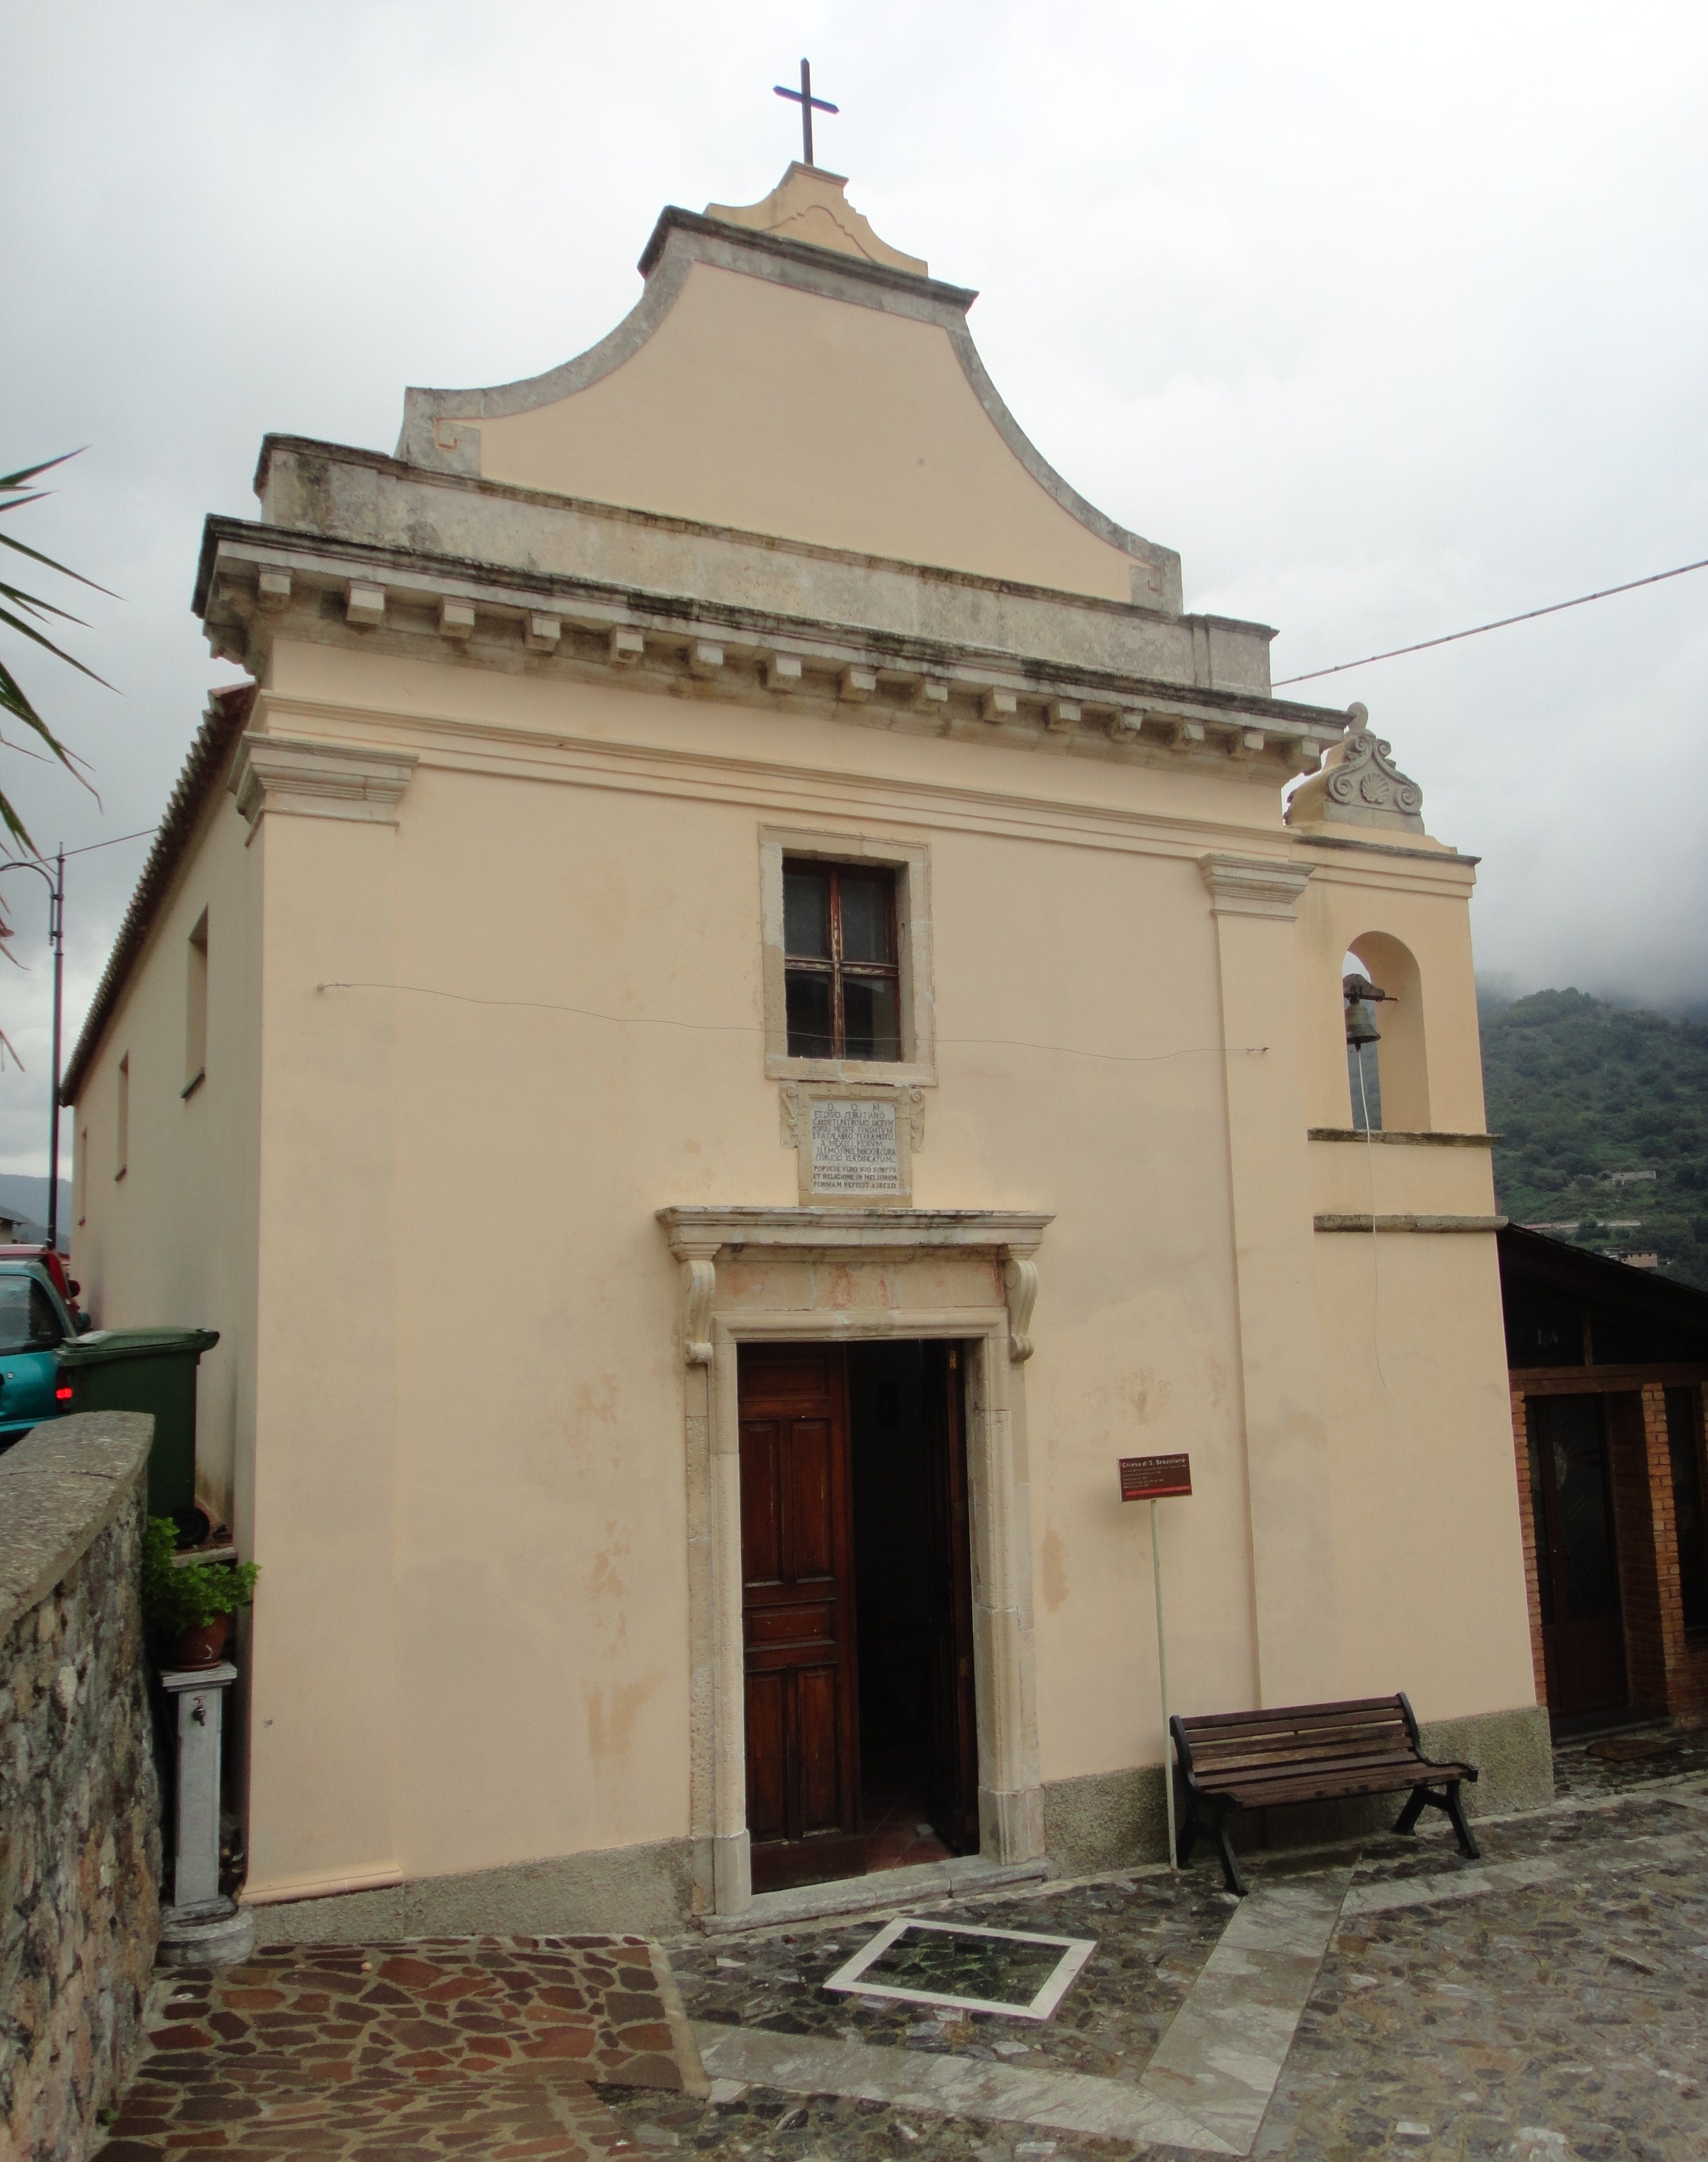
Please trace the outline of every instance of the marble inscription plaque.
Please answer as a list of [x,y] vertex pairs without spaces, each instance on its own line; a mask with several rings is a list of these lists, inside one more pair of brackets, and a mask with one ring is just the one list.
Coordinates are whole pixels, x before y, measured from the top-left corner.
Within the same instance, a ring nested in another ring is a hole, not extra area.
[[816,1193],[898,1194],[901,1189],[896,1104],[891,1101],[860,1099],[820,1099],[810,1104],[811,1188]]

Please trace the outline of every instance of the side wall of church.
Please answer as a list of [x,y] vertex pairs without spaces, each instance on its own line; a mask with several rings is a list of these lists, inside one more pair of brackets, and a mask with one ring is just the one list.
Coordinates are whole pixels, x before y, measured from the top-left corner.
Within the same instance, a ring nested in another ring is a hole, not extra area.
[[[97,1328],[179,1324],[218,1330],[221,1342],[200,1360],[197,1394],[197,1490],[216,1517],[241,1528],[253,1428],[260,1091],[260,894],[258,862],[244,845],[248,833],[222,784],[216,791],[74,1107],[72,1270]],[[206,1031],[198,1083],[191,1016],[198,974],[191,935],[206,923]]]

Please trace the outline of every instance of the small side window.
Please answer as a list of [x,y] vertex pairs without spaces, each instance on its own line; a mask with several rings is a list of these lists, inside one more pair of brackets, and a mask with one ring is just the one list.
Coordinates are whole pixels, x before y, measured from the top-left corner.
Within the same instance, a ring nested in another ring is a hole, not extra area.
[[130,1094],[130,1072],[128,1052],[119,1061],[117,1078],[116,1120],[116,1180],[124,1178],[128,1169]]
[[185,1096],[191,1094],[206,1076],[208,987],[208,911],[205,907],[188,937],[186,959],[186,1032]]

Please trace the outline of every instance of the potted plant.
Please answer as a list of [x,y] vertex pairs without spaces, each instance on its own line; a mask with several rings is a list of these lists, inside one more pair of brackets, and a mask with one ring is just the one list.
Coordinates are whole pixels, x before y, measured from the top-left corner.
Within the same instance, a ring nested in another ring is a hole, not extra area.
[[232,1613],[251,1603],[259,1567],[254,1564],[175,1562],[177,1530],[170,1517],[150,1517],[144,1537],[142,1576],[143,1609],[147,1622],[169,1645],[168,1658],[175,1668],[191,1668],[217,1664],[223,1654]]

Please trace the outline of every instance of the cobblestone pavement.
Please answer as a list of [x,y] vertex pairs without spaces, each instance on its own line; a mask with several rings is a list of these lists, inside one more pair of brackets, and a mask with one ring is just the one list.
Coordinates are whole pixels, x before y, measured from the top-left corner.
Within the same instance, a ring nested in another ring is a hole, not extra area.
[[[278,1949],[224,1975],[181,1977],[100,2162],[217,2153],[325,2158],[488,2157],[555,2162],[889,2162],[971,2157],[978,2162],[1194,2162],[1207,2153],[1327,2162],[1376,2155],[1475,2162],[1708,2162],[1708,1735],[1627,1736],[1558,1752],[1560,1799],[1549,1811],[1479,1826],[1482,1860],[1460,1857],[1445,1830],[1307,1855],[1252,1858],[1253,1898],[1233,1902],[1212,1862],[928,1907],[929,1919],[1095,1941],[1096,1950],[1045,2022],[830,1992],[824,1982],[879,1932],[880,1918],[673,1945],[667,1961],[635,1940],[576,1940]],[[968,1946],[968,1979],[998,1971]],[[933,1952],[935,1989],[954,1961]]]
[[[1251,2152],[1267,2161],[1340,2162],[1371,2155],[1519,2162],[1703,2162],[1708,2156],[1708,1735],[1642,1757],[1561,1751],[1560,1801],[1549,1812],[1480,1827],[1483,1861],[1461,1858],[1445,1832],[1253,1866],[1258,1889],[1348,1877],[1337,1925],[1308,1994]],[[1232,1912],[1212,1865],[929,1909],[933,1919],[1098,1938],[1098,1950],[1048,2025],[832,1997],[818,1985],[875,1931],[877,1923],[683,1945],[671,1953],[687,2009],[704,2044],[713,2024],[912,2051],[925,2058],[1089,2071],[1130,2090],[1141,2083],[1161,2035],[1187,2003]],[[1053,2162],[1144,2155],[1187,2161],[1214,2147],[1125,2140],[848,2093],[812,2095],[723,2081],[707,2099],[673,2096],[608,2097],[638,2145],[661,2157],[680,2147],[723,2162],[807,2162],[807,2158],[978,2157],[978,2162]],[[920,2074],[953,2086],[959,2071]]]

